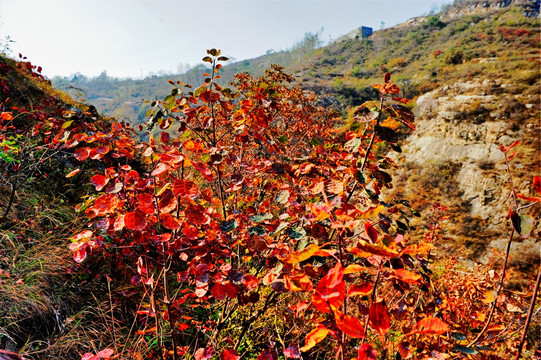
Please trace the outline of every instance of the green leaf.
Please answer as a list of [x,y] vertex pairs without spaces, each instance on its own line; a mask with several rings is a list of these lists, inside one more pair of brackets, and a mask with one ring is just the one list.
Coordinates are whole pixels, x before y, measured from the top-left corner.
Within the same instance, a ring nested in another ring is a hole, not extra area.
[[519,215],[515,212],[512,212],[511,217],[512,222],[513,226],[518,233],[519,233],[521,237],[526,238],[530,235],[533,226],[534,220],[532,216],[528,215]]
[[308,143],[313,146],[316,147],[320,145],[320,141],[317,139],[313,138],[309,140]]
[[202,61],[212,63],[213,61],[211,57],[209,56],[205,56],[202,60]]
[[366,184],[366,178],[363,172],[359,171],[357,171],[355,175],[356,180],[361,184]]
[[464,346],[457,346],[453,348],[452,351],[457,351],[462,353],[474,355],[479,353],[475,350]]
[[269,220],[273,218],[272,214],[264,213],[266,214],[257,214],[252,216],[251,215],[249,219],[253,222],[259,223],[265,220]]
[[421,214],[416,210],[409,208],[411,209],[409,209],[412,214],[416,217],[421,217]]
[[216,60],[221,61],[229,61],[229,58],[224,56],[221,56]]
[[256,235],[263,236],[267,233],[266,232],[265,228],[261,225],[257,225],[248,229],[248,234],[251,236]]
[[218,54],[218,50],[214,48],[213,48],[209,50],[208,53],[213,56],[217,56]]
[[236,221],[237,220],[230,220],[226,221],[223,221],[220,225],[220,229],[224,232],[228,232],[234,230],[238,225]]
[[288,229],[287,233],[290,238],[296,239],[300,239],[305,237],[306,236],[306,232],[304,228],[300,227],[293,227]]
[[196,97],[200,95],[202,93],[207,90],[207,87],[205,86],[201,86],[197,88],[194,91],[194,92],[193,96]]
[[354,131],[358,130],[364,126],[365,125],[359,122],[355,121],[350,125],[350,131]]
[[466,335],[465,335],[461,333],[453,332],[455,333],[451,333],[451,337],[455,340],[459,341],[463,341],[467,339]]
[[288,138],[284,135],[282,135],[277,138],[277,139],[280,143],[285,144],[289,143],[288,142]]

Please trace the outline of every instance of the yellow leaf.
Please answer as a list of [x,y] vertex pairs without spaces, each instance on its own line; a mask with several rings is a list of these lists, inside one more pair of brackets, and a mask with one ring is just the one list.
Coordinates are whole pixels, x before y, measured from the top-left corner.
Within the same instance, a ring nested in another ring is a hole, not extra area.
[[68,128],[73,122],[74,121],[70,120],[65,122],[64,122],[61,128],[64,129]]
[[322,325],[318,325],[320,326],[314,329],[306,336],[305,341],[305,346],[304,346],[299,349],[301,352],[305,352],[309,350],[314,347],[317,343],[321,342],[327,335],[329,333],[329,329],[326,328]]
[[490,290],[488,290],[483,294],[485,298],[481,300],[485,303],[489,304],[495,301],[494,291]]
[[376,216],[379,215],[380,212],[383,211],[384,207],[383,205],[378,205],[377,207],[371,208],[361,214],[360,218],[363,219],[368,219]]

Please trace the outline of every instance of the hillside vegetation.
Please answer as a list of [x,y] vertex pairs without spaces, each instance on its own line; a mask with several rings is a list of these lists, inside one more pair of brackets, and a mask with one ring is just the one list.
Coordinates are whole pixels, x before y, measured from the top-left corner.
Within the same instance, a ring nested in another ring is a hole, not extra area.
[[[464,256],[472,260],[486,262],[493,249],[502,249],[506,230],[502,226],[504,209],[510,204],[507,194],[495,189],[507,188],[507,179],[499,175],[504,168],[498,146],[511,144],[514,140],[523,139],[515,176],[522,191],[530,193],[531,175],[541,173],[539,157],[541,131],[539,127],[540,105],[540,25],[535,13],[538,4],[534,1],[457,1],[444,8],[441,13],[413,19],[395,27],[374,32],[371,37],[362,40],[355,31],[322,48],[316,34],[307,34],[304,41],[290,51],[279,52],[224,66],[219,84],[226,85],[235,73],[246,71],[257,77],[272,63],[282,64],[293,75],[297,84],[318,94],[320,104],[337,109],[351,124],[353,108],[378,96],[372,85],[389,70],[401,90],[401,95],[414,100],[410,106],[421,120],[415,133],[405,141],[404,156],[408,170],[397,172],[404,186],[388,195],[403,197],[409,201],[418,202],[420,193],[449,206],[453,222],[449,226],[449,251],[457,251],[456,245],[465,245]],[[119,80],[103,77],[73,81],[73,86],[85,90],[84,96],[100,110],[137,124],[147,122],[150,101],[144,104],[141,99],[153,100],[168,96],[167,79],[172,78],[197,86],[205,70],[203,65],[183,75],[170,75],[142,80]],[[529,264],[539,260],[539,244],[527,242],[518,246]],[[473,185],[476,178],[485,178],[485,182]],[[430,204],[420,202],[419,207],[423,210]],[[529,267],[516,263],[518,267],[527,271]],[[539,211],[532,209],[534,217],[539,218]],[[427,183],[434,189],[427,192]],[[439,155],[443,148],[447,155]]]

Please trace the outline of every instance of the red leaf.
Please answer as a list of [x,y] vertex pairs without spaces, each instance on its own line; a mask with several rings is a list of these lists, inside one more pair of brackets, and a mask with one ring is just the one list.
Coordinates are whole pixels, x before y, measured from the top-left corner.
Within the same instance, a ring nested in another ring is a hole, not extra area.
[[540,194],[541,194],[541,176],[534,176],[533,179],[532,183],[534,191]]
[[192,162],[192,165],[204,176],[207,181],[212,181],[213,179],[212,172],[208,166],[203,163],[196,162]]
[[109,348],[102,350],[95,355],[99,358],[109,358],[114,354],[114,350]]
[[168,213],[164,213],[166,214],[161,215],[161,220],[164,227],[170,230],[176,230],[180,229],[180,225],[179,221]]
[[160,161],[164,163],[170,164],[176,164],[181,162],[184,158],[176,149],[175,149],[161,155],[160,157]]
[[268,350],[264,350],[257,358],[256,360],[275,360],[273,356]]
[[225,349],[220,355],[220,359],[225,360],[239,360],[240,358],[240,356],[236,350],[230,349]]
[[327,274],[321,279],[312,297],[312,302],[319,311],[325,313],[329,313],[331,310],[328,305],[338,309],[343,302],[345,295],[345,285],[343,281],[343,270],[341,264],[337,263],[335,267],[329,270]]
[[183,197],[187,197],[193,199],[197,197],[199,193],[197,186],[191,181],[181,179],[183,180],[178,180],[174,182],[173,191],[176,195]]
[[159,163],[153,171],[152,170],[151,176],[157,176],[164,173],[168,171],[168,167],[167,165],[163,163]]
[[182,233],[191,240],[194,240],[198,238],[199,236],[199,229],[196,227],[190,224],[186,224],[182,229]]
[[364,226],[366,233],[372,241],[372,242],[376,242],[378,238],[378,232],[368,221],[364,223]]
[[161,133],[160,138],[161,142],[164,144],[166,144],[168,141],[169,143],[170,137],[169,133],[168,133],[164,131],[164,132]]
[[74,156],[75,154],[75,158],[79,161],[83,161],[87,159],[89,157],[90,153],[90,148],[86,147],[84,147],[76,150]]
[[[529,197],[524,195],[520,193],[517,193],[516,195],[517,197],[527,201],[536,202],[541,202],[541,198],[537,197]],[[68,177],[67,175],[66,177]]]
[[438,318],[432,317],[428,317],[419,321],[416,325],[414,330],[409,334],[413,333],[439,335],[443,334],[449,331],[449,326],[443,321]]
[[205,348],[201,348],[197,350],[194,356],[195,358],[195,360],[206,360],[212,358],[213,354],[213,348],[209,347]]
[[125,214],[124,219],[125,227],[131,230],[143,230],[146,226],[147,224],[144,212],[138,211],[137,210],[133,212],[129,212]]
[[248,275],[245,275],[243,279],[243,283],[247,290],[249,291],[253,290],[258,287],[259,283],[259,280],[255,276],[247,274]]
[[369,313],[369,322],[370,326],[379,332],[383,336],[389,331],[390,327],[390,320],[387,307],[383,301],[372,304]]
[[329,333],[329,329],[328,329],[322,325],[319,325],[318,327],[314,329],[306,336],[305,341],[305,346],[303,346],[300,350],[301,352],[305,352],[309,350],[314,347],[317,343],[321,342],[327,335]]
[[298,346],[295,344],[290,344],[288,347],[283,350],[283,353],[286,358],[292,358],[296,359],[300,357],[300,352]]
[[371,345],[367,343],[361,345],[358,350],[358,356],[357,360],[377,360],[377,352],[373,349]]
[[335,310],[335,319],[337,327],[343,332],[349,336],[355,338],[364,338],[365,336],[363,326],[360,320],[355,317],[342,313],[341,311]]
[[97,191],[101,191],[104,186],[109,182],[109,179],[104,176],[100,174],[96,174],[98,175],[94,175],[91,179],[92,184],[95,186]]
[[86,244],[84,247],[74,252],[74,261],[78,263],[82,263],[86,258],[87,257],[86,248]]
[[137,200],[139,201],[138,209],[144,213],[149,214],[154,214],[156,210],[156,208],[154,202],[154,196],[150,194],[146,193],[142,193],[137,196]]

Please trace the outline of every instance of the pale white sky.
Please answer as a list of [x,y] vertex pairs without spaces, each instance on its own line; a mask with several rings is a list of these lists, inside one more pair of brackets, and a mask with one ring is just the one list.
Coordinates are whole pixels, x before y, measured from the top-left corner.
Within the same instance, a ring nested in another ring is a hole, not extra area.
[[106,70],[109,76],[126,77],[138,77],[161,71],[176,72],[180,62],[195,65],[200,64],[207,48],[222,48],[223,54],[239,60],[253,58],[263,54],[269,49],[282,50],[292,46],[302,40],[306,32],[316,33],[324,27],[323,40],[333,39],[361,26],[369,26],[379,30],[383,20],[386,27],[400,23],[412,17],[423,15],[452,0],[288,0],[56,0],[0,0],[0,41],[9,36],[16,42],[11,45],[13,56],[20,52],[35,64],[42,66],[44,74],[50,77],[57,75],[69,75],[79,72],[93,77]]

